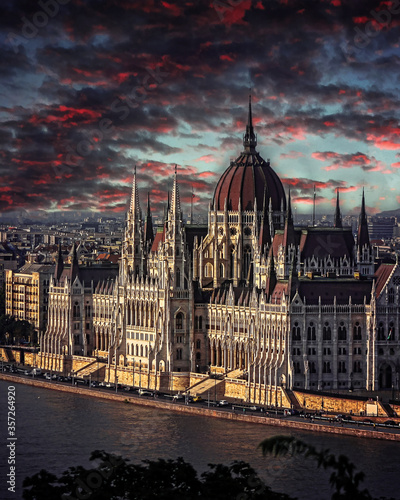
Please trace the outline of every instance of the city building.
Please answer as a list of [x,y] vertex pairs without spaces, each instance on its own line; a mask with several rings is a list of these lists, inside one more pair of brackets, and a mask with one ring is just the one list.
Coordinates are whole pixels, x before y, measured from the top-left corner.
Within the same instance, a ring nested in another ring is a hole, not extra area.
[[400,270],[396,262],[377,265],[370,239],[363,193],[356,239],[351,228],[343,225],[338,192],[333,225],[298,227],[294,225],[290,194],[286,195],[281,180],[256,150],[257,142],[249,103],[248,121],[243,139],[243,150],[224,172],[217,184],[209,210],[207,226],[184,224],[180,202],[178,174],[175,170],[172,192],[162,227],[154,234],[149,200],[145,217],[142,216],[135,170],[130,205],[127,215],[118,274],[104,268],[95,278],[89,268],[80,268],[75,257],[69,268],[62,270],[58,263],[49,290],[49,319],[46,333],[40,341],[43,367],[61,370],[77,365],[81,352],[90,367],[101,360],[106,367],[106,378],[161,389],[184,387],[196,392],[200,390],[199,381],[218,374],[225,382],[226,394],[260,403],[279,404],[282,391],[297,389],[333,390],[397,388],[400,365]]
[[5,302],[5,313],[19,320],[25,320],[31,323],[39,334],[45,331],[47,324],[47,312],[49,285],[54,273],[54,266],[47,264],[25,264],[18,272],[10,269],[5,271],[6,275]]

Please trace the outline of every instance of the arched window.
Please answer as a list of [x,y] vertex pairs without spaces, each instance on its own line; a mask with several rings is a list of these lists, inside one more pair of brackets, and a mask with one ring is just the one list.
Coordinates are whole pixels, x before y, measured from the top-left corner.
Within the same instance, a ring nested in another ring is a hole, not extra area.
[[361,329],[360,323],[358,322],[356,322],[353,328],[353,339],[356,340],[362,340]]
[[392,288],[390,288],[388,292],[388,303],[390,304],[394,304],[395,300],[395,290]]
[[346,328],[344,324],[344,322],[340,322],[340,326],[338,328],[338,340],[341,341],[345,341],[347,337],[347,332]]
[[183,329],[183,314],[184,313],[180,312],[176,315],[176,329],[178,330]]
[[202,316],[199,316],[199,329],[202,330]]
[[182,349],[180,348],[176,350],[177,355],[176,356],[177,360],[182,360]]
[[293,327],[292,330],[292,340],[295,341],[300,341],[301,339],[300,328],[298,322],[295,322]]
[[316,340],[316,330],[313,322],[310,322],[310,323],[307,330],[307,340]]
[[378,340],[385,340],[385,335],[383,322],[380,322],[378,325],[377,333],[378,335]]
[[78,302],[75,302],[73,308],[73,317],[76,318],[80,318],[80,307]]
[[331,339],[331,327],[330,327],[328,322],[325,322],[323,329],[323,340],[325,340],[330,341]]
[[181,275],[180,270],[181,269],[177,268],[176,273],[176,288],[180,288],[181,286]]
[[200,349],[201,347],[201,341],[199,338],[196,342],[196,349]]
[[220,278],[223,278],[224,276],[224,267],[223,263],[220,263]]
[[205,266],[205,277],[213,277],[213,268],[211,263],[207,263]]
[[250,246],[247,245],[244,249],[243,254],[243,278],[245,279],[247,278],[250,267],[251,261],[251,250]]
[[194,325],[194,329],[197,330],[198,330],[198,316],[195,316]]
[[143,357],[143,345],[141,345],[140,348],[140,356]]

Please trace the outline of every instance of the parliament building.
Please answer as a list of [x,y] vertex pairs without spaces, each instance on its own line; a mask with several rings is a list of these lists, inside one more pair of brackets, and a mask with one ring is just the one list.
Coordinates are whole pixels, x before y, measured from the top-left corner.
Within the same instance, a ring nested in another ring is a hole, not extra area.
[[290,195],[286,195],[280,178],[258,152],[250,102],[242,153],[227,168],[217,183],[208,213],[208,226],[183,223],[177,170],[162,227],[154,231],[149,203],[144,217],[141,209],[135,170],[119,268],[114,270],[80,265],[74,247],[69,265],[64,262],[60,251],[49,289],[48,324],[40,342],[40,361],[43,368],[93,377],[100,373],[105,379],[162,390],[190,389],[192,393],[202,393],[217,383],[225,388],[222,394],[260,403],[278,403],[280,392],[300,389],[323,391],[398,388],[400,365],[400,270],[397,263],[378,263],[370,242],[364,196],[362,196],[357,234],[342,224],[339,193],[332,227],[299,227],[294,225]]

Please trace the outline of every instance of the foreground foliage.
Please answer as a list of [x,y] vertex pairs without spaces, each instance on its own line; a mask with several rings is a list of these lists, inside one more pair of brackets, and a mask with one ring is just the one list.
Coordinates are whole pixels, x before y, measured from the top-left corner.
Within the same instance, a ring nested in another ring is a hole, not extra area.
[[[199,476],[193,466],[180,458],[173,460],[159,459],[155,461],[146,460],[139,464],[131,464],[129,460],[109,454],[104,451],[93,451],[90,460],[96,462],[93,468],[71,467],[58,477],[43,470],[31,477],[25,478],[23,496],[24,500],[64,500],[87,499],[112,500],[196,500],[296,500],[282,493],[275,492],[262,481],[255,470],[246,462],[236,461],[228,466],[220,464],[209,464],[209,469]],[[356,472],[356,468],[343,454],[337,458],[327,450],[317,451],[314,447],[292,437],[276,436],[264,441],[259,445],[264,455],[271,454],[276,456],[299,455],[316,460],[318,467],[332,470],[330,477],[330,484],[333,489],[332,500],[374,500],[368,491],[359,487],[365,476],[362,472]]]

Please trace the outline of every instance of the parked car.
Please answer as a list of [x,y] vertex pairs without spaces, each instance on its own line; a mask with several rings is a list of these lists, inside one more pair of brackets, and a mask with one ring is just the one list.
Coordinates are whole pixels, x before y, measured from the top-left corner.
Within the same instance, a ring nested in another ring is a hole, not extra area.
[[144,396],[153,396],[153,392],[150,391],[145,389],[139,389],[138,392],[139,395]]
[[177,395],[176,393],[173,397],[174,400],[180,400],[184,399],[184,395],[179,393]]
[[227,406],[231,404],[228,401],[224,400],[220,400],[217,404],[217,406]]
[[200,396],[195,396],[192,398],[192,402],[195,403],[204,401],[202,397]]

